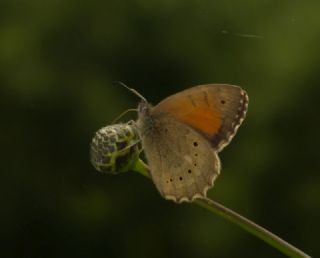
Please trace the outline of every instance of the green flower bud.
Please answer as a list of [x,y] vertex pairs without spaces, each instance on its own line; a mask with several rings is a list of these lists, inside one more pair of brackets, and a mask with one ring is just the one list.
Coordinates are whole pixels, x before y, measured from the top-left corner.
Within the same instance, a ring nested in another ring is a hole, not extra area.
[[131,170],[133,165],[137,160],[141,151],[141,146],[138,132],[133,122],[129,122],[128,124],[116,124],[104,127],[97,131],[94,136],[91,143],[90,150],[90,159],[93,166],[100,172],[110,174],[116,174],[130,170]]

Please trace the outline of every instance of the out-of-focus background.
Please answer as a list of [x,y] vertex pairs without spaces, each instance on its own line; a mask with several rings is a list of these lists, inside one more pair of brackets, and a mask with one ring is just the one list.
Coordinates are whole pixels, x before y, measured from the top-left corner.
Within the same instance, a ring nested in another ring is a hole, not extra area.
[[[248,92],[250,99],[248,115],[233,142],[221,154],[222,172],[209,196],[270,230],[313,256],[319,256],[320,204],[320,100],[320,1],[196,1],[168,0],[154,1],[140,0],[122,1],[2,0],[0,4],[0,108],[1,176],[0,181],[2,257],[251,257],[283,257],[281,254],[234,225],[192,204],[177,205],[161,198],[151,181],[135,173],[128,173],[113,177],[99,174],[89,163],[89,144],[95,131],[108,124],[124,110],[137,106],[138,98],[122,87],[112,85],[112,81],[119,80],[136,89],[152,103],[156,103],[169,95],[194,85],[208,83],[227,83],[240,85]],[[124,122],[135,117],[125,117]]]

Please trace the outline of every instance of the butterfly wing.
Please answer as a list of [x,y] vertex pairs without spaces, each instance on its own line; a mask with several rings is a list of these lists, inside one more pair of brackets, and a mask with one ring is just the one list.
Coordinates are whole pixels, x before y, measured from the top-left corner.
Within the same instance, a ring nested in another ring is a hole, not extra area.
[[224,84],[209,84],[207,85],[199,85],[173,95],[165,99],[153,108],[152,112],[154,117],[170,116],[176,120],[191,127],[197,131],[210,141],[212,146],[217,151],[221,151],[232,139],[245,117],[248,105],[248,97],[245,91],[240,88],[241,87]]
[[220,164],[218,156],[209,143],[203,136],[193,129],[168,116],[157,119],[154,118],[156,125],[152,130],[142,136],[142,142],[144,147],[145,153],[150,169],[151,176],[157,188],[164,198],[172,200],[176,202],[191,201],[196,198],[205,196],[208,189],[213,186],[214,180],[218,176],[220,169]]

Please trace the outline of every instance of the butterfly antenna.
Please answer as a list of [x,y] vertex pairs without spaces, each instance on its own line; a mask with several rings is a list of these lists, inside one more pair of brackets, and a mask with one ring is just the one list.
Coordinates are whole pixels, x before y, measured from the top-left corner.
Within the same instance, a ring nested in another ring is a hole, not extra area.
[[133,111],[137,112],[137,109],[128,109],[123,112],[117,117],[113,120],[111,124],[115,124],[119,119],[125,115],[130,112],[134,112]]
[[134,89],[129,87],[123,83],[119,81],[115,81],[114,83],[113,81],[113,84],[117,84],[122,86],[124,87],[140,98],[142,101],[147,102],[147,101],[139,92]]

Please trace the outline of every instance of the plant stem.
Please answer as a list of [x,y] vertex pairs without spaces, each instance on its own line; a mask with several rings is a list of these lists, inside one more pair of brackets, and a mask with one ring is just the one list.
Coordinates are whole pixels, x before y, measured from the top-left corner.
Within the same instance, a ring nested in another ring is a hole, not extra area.
[[[248,232],[259,238],[275,248],[284,254],[290,257],[299,258],[305,258],[310,256],[300,250],[279,237],[262,227],[257,224],[226,207],[219,203],[208,198],[196,199],[195,203],[200,206],[228,220],[244,229]],[[145,176],[150,178],[149,169],[147,165],[141,160],[138,158],[133,167],[133,170]]]
[[219,203],[208,198],[196,199],[196,203],[200,206],[205,208],[214,213],[219,215],[224,218],[236,224],[244,229],[267,243],[280,251],[290,257],[300,258],[311,257],[300,250],[287,242],[266,229],[262,227],[250,220],[244,217],[230,209],[224,206]]

